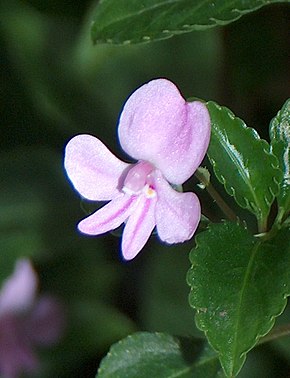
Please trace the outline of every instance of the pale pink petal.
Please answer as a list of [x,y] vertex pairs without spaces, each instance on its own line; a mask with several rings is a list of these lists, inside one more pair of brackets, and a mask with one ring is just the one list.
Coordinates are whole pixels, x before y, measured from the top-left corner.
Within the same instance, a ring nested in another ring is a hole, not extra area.
[[193,193],[182,193],[175,191],[160,175],[156,180],[156,188],[158,195],[158,201],[156,205],[156,213],[155,211],[157,232],[161,240],[171,244],[176,243],[184,242],[192,237],[199,223],[201,215],[200,203],[197,196]]
[[123,176],[129,164],[123,162],[110,152],[108,148],[98,139],[90,135],[78,135],[71,139],[66,146],[64,165],[68,176],[76,190],[86,199],[100,201],[110,200],[119,193],[119,189],[122,188]]
[[117,197],[115,198],[107,204],[88,217],[82,220],[78,225],[78,229],[83,233],[91,235],[98,235],[109,231],[115,229],[121,225],[129,216],[133,210],[136,200],[136,196],[132,196],[122,193]]
[[130,96],[125,105],[120,117],[118,133],[121,145],[125,152],[135,159],[148,161],[160,169],[168,181],[174,184],[182,184],[194,173],[204,157],[208,147],[210,136],[210,120],[208,111],[205,105],[200,102],[187,103],[183,98],[175,85],[166,79],[158,79],[149,82],[138,89]]
[[156,196],[152,198],[148,198],[143,194],[138,197],[138,203],[129,218],[126,224],[123,232],[122,241],[122,253],[125,260],[130,260],[134,258],[140,251],[144,246],[149,238],[155,226],[155,208],[157,200]]
[[4,283],[1,290],[0,295],[0,315],[18,312],[25,311],[31,307],[35,298],[36,291],[38,282],[36,274],[31,265],[30,261],[26,259],[21,259],[16,262],[15,269],[13,273]]

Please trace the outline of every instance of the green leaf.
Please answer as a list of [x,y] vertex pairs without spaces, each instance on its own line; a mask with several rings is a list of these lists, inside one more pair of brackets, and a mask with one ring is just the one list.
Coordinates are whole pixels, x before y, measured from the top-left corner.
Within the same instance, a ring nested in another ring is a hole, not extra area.
[[282,219],[290,210],[290,98],[285,103],[282,108],[278,113],[276,117],[271,121],[270,125],[270,129],[271,145],[273,153],[278,157],[280,167],[283,173],[283,176],[280,185],[281,189],[278,198],[279,211],[279,215]]
[[102,360],[97,377],[100,378],[146,378],[150,377],[167,378],[171,377],[190,378],[206,378],[223,377],[216,353],[201,341],[192,339],[179,338],[163,333],[153,333],[141,332],[132,335],[112,346],[106,357]]
[[232,377],[237,375],[244,363],[248,351],[255,346],[260,337],[266,335],[274,325],[275,318],[282,313],[286,305],[286,298],[290,292],[290,234],[288,230],[280,231],[274,239],[263,242],[250,235],[247,230],[233,223],[211,225],[209,229],[197,236],[197,247],[191,251],[190,256],[192,266],[188,273],[187,279],[191,289],[189,301],[192,307],[196,309],[196,323],[199,328],[204,331],[209,342],[218,353],[222,365],[227,376]]
[[230,110],[225,107],[221,107],[215,103],[210,101],[207,105],[210,113],[212,130],[211,138],[208,155],[218,180],[223,184],[228,194],[234,197],[237,203],[243,208],[247,209],[256,215],[262,232],[265,227],[271,204],[279,191],[279,184],[282,174],[279,168],[277,159],[275,155],[271,153],[270,147],[266,141],[261,139],[255,130],[246,126],[242,120],[236,117]]
[[219,0],[215,1],[209,0],[148,0],[144,1],[134,0],[103,0],[98,3],[94,14],[91,32],[94,43],[111,43],[120,44],[139,43],[157,40],[165,39],[175,35],[196,30],[202,30],[219,25],[224,25],[229,23],[238,19],[243,15],[253,11],[267,4],[279,2],[284,2],[279,0],[234,0],[230,2]]

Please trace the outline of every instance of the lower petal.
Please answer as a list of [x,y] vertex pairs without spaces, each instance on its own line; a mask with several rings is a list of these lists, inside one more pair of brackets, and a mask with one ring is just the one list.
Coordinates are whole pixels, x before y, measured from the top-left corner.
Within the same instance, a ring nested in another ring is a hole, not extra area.
[[157,232],[161,240],[170,244],[183,242],[190,239],[196,230],[201,216],[201,211],[199,199],[194,193],[182,193],[175,191],[161,176],[156,180],[156,184],[158,196],[158,201],[156,205],[156,220]]
[[155,226],[155,209],[157,197],[152,198],[148,198],[144,195],[140,195],[138,199],[138,204],[135,209],[132,213],[127,222],[123,233],[122,242],[122,253],[125,260],[130,260],[134,258],[140,251],[144,246],[149,238]]
[[131,196],[122,193],[100,209],[88,217],[82,220],[78,225],[78,229],[83,233],[90,235],[97,235],[102,234],[111,230],[115,229],[121,225],[129,216],[133,210],[134,204],[136,200],[136,196]]

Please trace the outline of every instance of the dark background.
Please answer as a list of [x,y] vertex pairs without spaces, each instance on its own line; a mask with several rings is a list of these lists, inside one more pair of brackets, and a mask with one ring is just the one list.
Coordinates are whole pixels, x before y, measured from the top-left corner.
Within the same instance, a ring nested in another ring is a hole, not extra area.
[[[95,239],[77,234],[75,225],[85,215],[78,196],[72,189],[65,175],[63,164],[64,146],[71,137],[79,133],[90,133],[99,137],[120,157],[124,157],[116,137],[116,127],[119,114],[126,99],[137,87],[156,77],[166,77],[176,83],[185,97],[197,97],[227,106],[250,126],[256,128],[264,139],[268,139],[268,125],[289,95],[289,6],[283,4],[266,7],[225,27],[187,34],[151,44],[124,46],[91,45],[89,25],[94,5],[89,1],[26,1],[2,0],[0,4],[1,88],[0,188],[0,281],[12,271],[15,260],[21,256],[30,256],[40,276],[40,291],[58,296],[66,307],[67,327],[63,339],[56,347],[39,351],[43,367],[38,377],[94,377],[100,360],[107,352],[111,344],[137,330],[154,330],[183,335],[199,334],[194,325],[194,314],[187,303],[188,289],[185,278],[189,266],[188,253],[194,244],[194,240],[178,246],[163,246],[154,235],[139,256],[131,263],[123,263],[119,253],[119,238],[110,234]],[[240,377],[289,377],[290,343],[285,338],[283,342],[268,344],[251,353]],[[200,196],[205,214],[216,221],[222,216],[210,198],[192,181],[186,185]],[[286,311],[284,321],[290,318]],[[250,216],[247,221],[252,224],[253,220]]]

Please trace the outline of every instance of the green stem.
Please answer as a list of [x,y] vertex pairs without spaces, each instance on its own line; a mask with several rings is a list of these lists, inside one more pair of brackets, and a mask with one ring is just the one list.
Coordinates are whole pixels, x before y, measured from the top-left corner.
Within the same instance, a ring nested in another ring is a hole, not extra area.
[[274,225],[278,225],[278,226],[282,225],[285,220],[286,222],[287,216],[289,216],[290,215],[290,211],[286,212],[284,208],[279,206],[278,211],[276,218],[274,222]]
[[260,345],[270,341],[272,341],[281,337],[288,336],[290,335],[290,324],[284,324],[286,325],[281,325],[276,327],[271,331],[264,337],[259,341],[258,345]]
[[267,229],[267,219],[263,219],[259,218],[257,219],[258,223],[258,232],[261,233],[266,233]]
[[195,173],[195,175],[200,182],[204,185],[208,193],[213,199],[222,211],[227,217],[227,218],[233,222],[237,222],[238,218],[231,208],[230,208],[220,195],[213,186],[208,179],[202,172],[199,168]]

